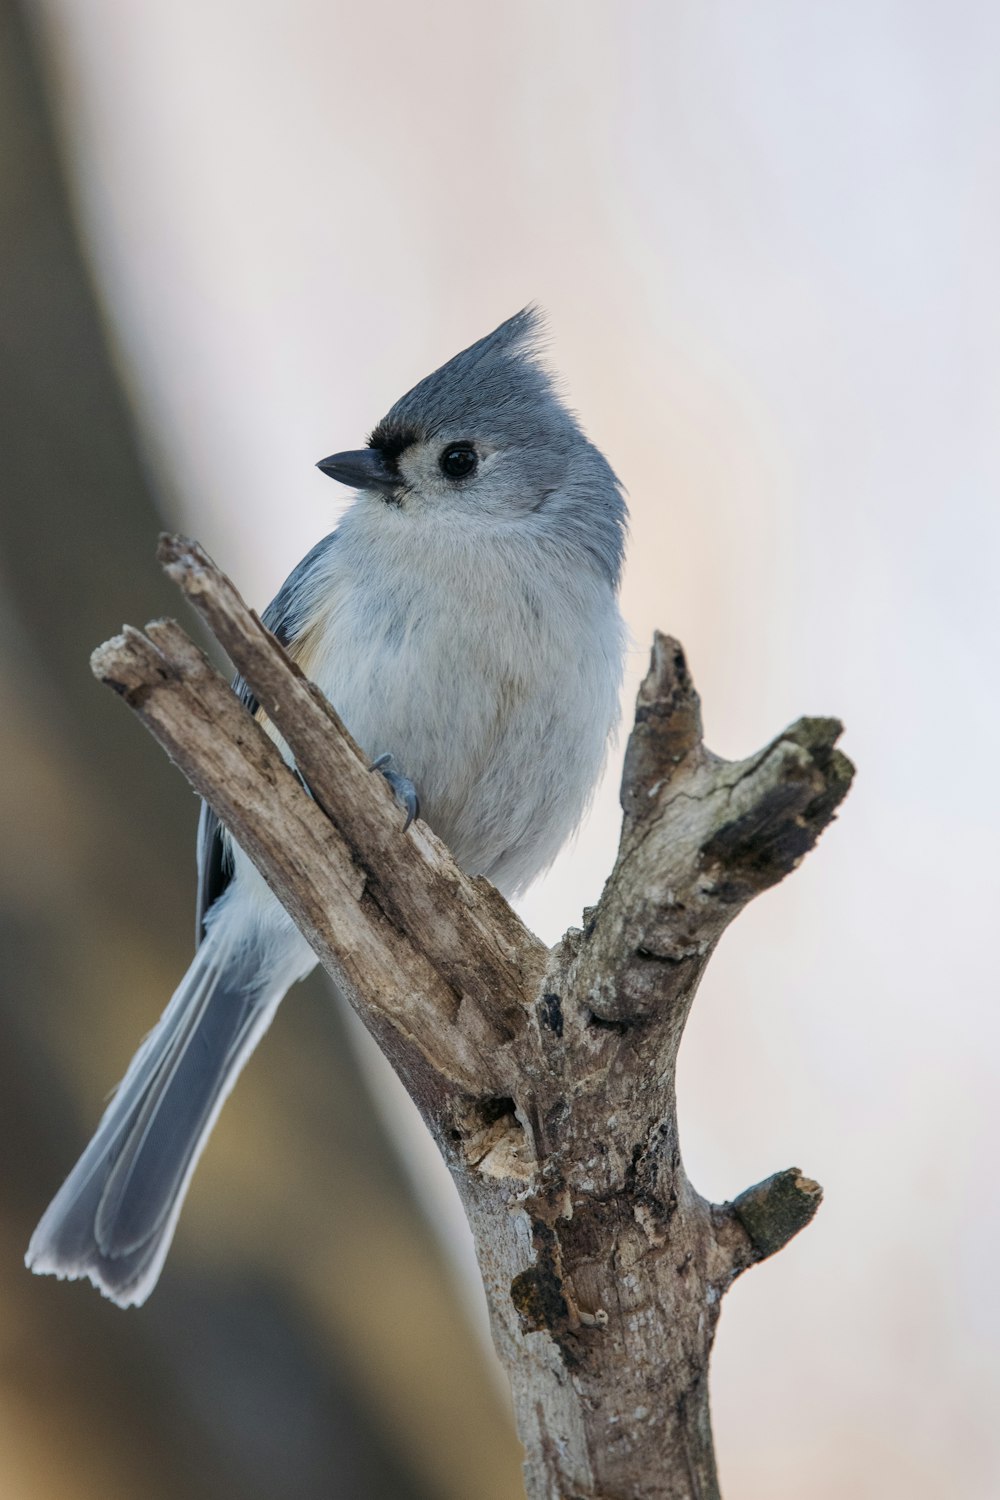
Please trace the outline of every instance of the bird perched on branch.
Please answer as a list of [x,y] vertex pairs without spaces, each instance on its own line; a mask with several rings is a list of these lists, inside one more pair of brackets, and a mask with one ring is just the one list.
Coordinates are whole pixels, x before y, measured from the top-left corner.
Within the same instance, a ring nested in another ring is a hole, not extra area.
[[[620,484],[561,400],[539,357],[539,315],[527,308],[429,375],[399,400],[373,430],[367,448],[326,458],[317,467],[359,493],[339,524],[295,569],[264,615],[264,621],[337,709],[355,739],[390,782],[409,822],[419,809],[467,873],[485,875],[509,896],[517,893],[549,865],[587,806],[617,717],[625,637],[616,602],[627,518]],[[190,1178],[222,1104],[290,986],[313,968],[316,958],[252,865],[204,806],[199,829],[198,947],[194,959],[158,1024],[142,1043],[89,1144],[35,1230],[26,1259],[31,1269],[63,1278],[86,1278],[122,1307],[144,1302],[160,1274]],[[251,711],[260,714],[249,688],[234,684]]]

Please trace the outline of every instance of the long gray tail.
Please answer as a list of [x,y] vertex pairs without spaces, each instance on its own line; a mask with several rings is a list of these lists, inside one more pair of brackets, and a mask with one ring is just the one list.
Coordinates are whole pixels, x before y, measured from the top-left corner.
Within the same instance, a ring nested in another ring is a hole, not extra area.
[[25,1261],[32,1270],[68,1279],[88,1278],[105,1295],[123,1307],[143,1303],[157,1281],[192,1173],[220,1109],[296,972],[280,972],[271,955],[261,968],[262,946],[234,939],[233,912],[220,912],[158,1024],[141,1045],[86,1150],[45,1213],[32,1238]]

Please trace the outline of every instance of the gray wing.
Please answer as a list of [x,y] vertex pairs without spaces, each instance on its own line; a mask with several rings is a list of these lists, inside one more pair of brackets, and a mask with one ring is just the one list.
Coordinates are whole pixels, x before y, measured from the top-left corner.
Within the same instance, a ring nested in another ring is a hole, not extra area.
[[[205,918],[209,909],[227,887],[231,878],[231,867],[218,818],[206,802],[202,802],[197,838],[197,864],[198,880],[196,910],[196,946],[205,936]],[[315,567],[335,542],[336,532],[332,532],[315,545],[288,577],[261,617],[264,624],[284,647],[297,635],[303,587]],[[232,684],[233,690],[252,714],[256,713],[259,704],[243,677],[237,675]]]

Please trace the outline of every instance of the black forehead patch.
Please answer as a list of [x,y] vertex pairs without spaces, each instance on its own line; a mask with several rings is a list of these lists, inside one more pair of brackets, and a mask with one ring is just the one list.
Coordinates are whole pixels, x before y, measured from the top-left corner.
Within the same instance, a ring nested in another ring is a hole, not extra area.
[[379,450],[389,464],[395,464],[405,450],[421,439],[415,427],[394,421],[389,417],[385,417],[372,431],[368,439],[368,447]]

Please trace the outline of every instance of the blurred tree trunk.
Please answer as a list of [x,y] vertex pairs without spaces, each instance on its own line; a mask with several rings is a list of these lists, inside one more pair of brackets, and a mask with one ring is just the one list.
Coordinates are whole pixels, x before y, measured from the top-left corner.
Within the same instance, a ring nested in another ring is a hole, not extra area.
[[8,1434],[0,1460],[0,1491],[27,1500],[142,1495],[144,1500],[309,1497],[512,1497],[520,1494],[518,1447],[503,1403],[457,1306],[435,1243],[393,1160],[356,1071],[339,1014],[318,985],[307,1003],[290,1003],[230,1105],[201,1170],[162,1285],[146,1310],[124,1315],[86,1288],[33,1280],[20,1264],[32,1226],[96,1122],[103,1098],[163,1006],[190,956],[195,801],[140,728],[106,702],[86,667],[89,648],[128,620],[174,607],[152,551],[160,523],[70,220],[33,41],[18,5],[0,1],[0,405],[4,421],[4,482],[0,518],[0,657],[3,859],[0,878],[0,1110],[5,1208],[0,1220],[0,1280]]

